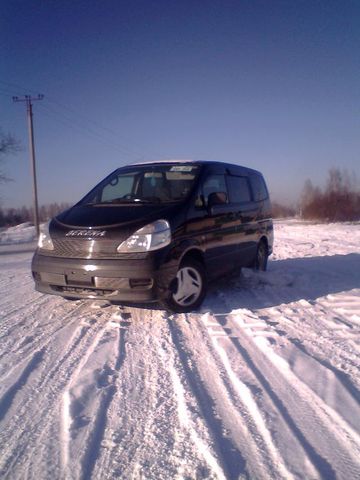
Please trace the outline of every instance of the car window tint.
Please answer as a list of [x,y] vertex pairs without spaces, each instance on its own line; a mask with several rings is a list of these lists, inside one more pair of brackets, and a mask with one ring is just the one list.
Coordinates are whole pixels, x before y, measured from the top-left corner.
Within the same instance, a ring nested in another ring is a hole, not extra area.
[[166,201],[171,199],[171,194],[169,182],[166,179],[165,175],[159,172],[150,172],[145,174],[143,179],[141,183],[141,198],[156,198],[162,201]]
[[227,179],[229,187],[230,201],[233,203],[243,203],[251,201],[251,194],[247,177],[242,177],[238,176],[228,175]]
[[255,202],[256,201],[260,201],[265,199],[269,196],[268,195],[267,189],[263,178],[261,175],[252,175],[251,178],[251,183]]
[[121,198],[132,193],[133,186],[134,182],[134,177],[131,175],[127,176],[116,176],[103,188],[101,198],[101,202],[110,202],[116,199]]
[[225,192],[227,195],[227,189],[224,175],[214,174],[206,178],[203,184],[202,190],[205,203],[205,205],[207,205],[208,197],[211,193],[216,192]]
[[178,202],[183,200],[190,195],[196,183],[200,170],[199,166],[195,165],[183,165],[166,164],[162,165],[143,165],[126,167],[119,169],[101,182],[86,196],[82,199],[81,203],[85,204],[102,203],[109,203],[118,204],[123,199],[128,202],[130,200],[136,202],[146,201],[161,202]]

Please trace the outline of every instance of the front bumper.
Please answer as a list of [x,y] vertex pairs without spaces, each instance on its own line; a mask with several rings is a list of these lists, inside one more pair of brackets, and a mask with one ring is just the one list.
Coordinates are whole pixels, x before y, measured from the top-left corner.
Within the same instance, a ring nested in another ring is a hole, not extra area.
[[57,295],[74,299],[101,299],[115,302],[144,303],[160,300],[166,296],[172,279],[176,276],[177,266],[176,262],[163,264],[159,252],[150,252],[140,259],[117,259],[97,260],[58,258],[40,254],[38,250],[34,255],[32,262],[32,271],[36,290],[43,293]]

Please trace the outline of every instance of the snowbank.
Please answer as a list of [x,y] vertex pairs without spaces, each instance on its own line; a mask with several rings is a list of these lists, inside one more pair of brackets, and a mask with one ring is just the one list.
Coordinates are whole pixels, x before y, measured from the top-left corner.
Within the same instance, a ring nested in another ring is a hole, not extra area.
[[36,240],[36,235],[35,228],[30,222],[26,222],[16,226],[7,228],[0,232],[0,245],[6,245],[19,244],[33,242]]

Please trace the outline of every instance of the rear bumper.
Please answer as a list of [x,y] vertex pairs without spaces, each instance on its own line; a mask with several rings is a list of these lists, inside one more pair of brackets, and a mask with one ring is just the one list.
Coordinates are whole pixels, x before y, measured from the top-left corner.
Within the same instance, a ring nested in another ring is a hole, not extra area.
[[98,260],[74,259],[59,258],[42,255],[37,251],[33,256],[32,265],[32,271],[36,290],[43,293],[56,295],[76,299],[99,299],[117,302],[142,303],[153,302],[159,300],[167,295],[169,286],[177,271],[177,263],[162,264],[159,252],[151,252],[141,259],[134,259],[128,260],[124,259]]

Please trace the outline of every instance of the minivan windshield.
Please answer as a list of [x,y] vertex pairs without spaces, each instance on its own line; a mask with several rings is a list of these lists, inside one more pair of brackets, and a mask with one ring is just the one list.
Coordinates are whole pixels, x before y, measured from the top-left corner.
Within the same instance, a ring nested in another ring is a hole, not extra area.
[[150,164],[120,168],[93,189],[80,203],[80,205],[88,204],[93,205],[114,205],[130,203],[169,203],[182,201],[189,195],[193,188],[199,173],[199,166],[195,165],[189,165],[169,164],[159,165]]

